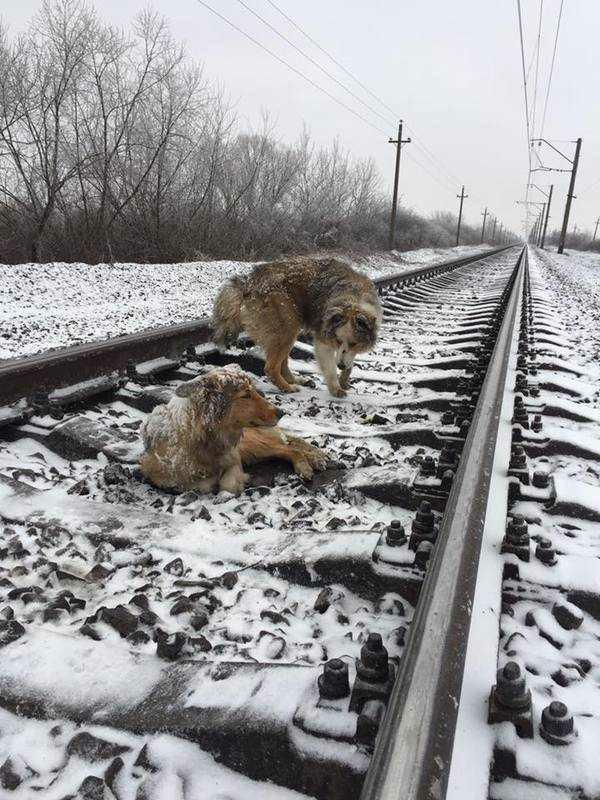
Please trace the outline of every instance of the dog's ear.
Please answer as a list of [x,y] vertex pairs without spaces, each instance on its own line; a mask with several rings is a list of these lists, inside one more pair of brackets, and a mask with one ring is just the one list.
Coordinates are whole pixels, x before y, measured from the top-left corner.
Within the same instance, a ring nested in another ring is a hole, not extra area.
[[[210,374],[206,376],[201,401],[202,413],[206,427],[215,427],[221,424],[227,415],[233,400],[240,387],[241,380],[236,376],[232,381],[233,374],[227,375],[224,371]],[[240,372],[240,379],[244,374]]]
[[330,338],[334,336],[336,329],[340,327],[345,321],[346,317],[342,309],[338,307],[332,307],[325,312],[323,324],[323,331],[325,335]]

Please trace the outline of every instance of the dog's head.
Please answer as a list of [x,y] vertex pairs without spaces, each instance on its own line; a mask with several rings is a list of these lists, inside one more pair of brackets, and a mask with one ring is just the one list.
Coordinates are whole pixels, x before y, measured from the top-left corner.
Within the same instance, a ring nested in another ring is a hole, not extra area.
[[350,368],[357,354],[372,349],[375,344],[381,319],[380,307],[367,303],[338,306],[333,306],[327,309],[324,318],[322,333],[324,338],[336,348],[338,355],[338,366],[342,369]]
[[211,371],[199,377],[180,385],[175,392],[177,397],[188,399],[194,406],[204,426],[208,428],[240,429],[244,427],[275,426],[280,416],[278,409],[270,403],[257,391],[249,377],[236,365],[229,365]]

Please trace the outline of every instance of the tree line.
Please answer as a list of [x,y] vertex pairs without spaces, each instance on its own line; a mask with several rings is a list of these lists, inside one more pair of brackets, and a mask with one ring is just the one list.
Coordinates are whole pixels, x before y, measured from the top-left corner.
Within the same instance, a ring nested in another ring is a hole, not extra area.
[[[371,250],[386,247],[390,198],[383,196],[381,178],[372,159],[355,159],[336,141],[327,147],[318,147],[305,130],[292,145],[279,141],[266,114],[258,131],[242,132],[221,88],[210,80],[173,37],[164,18],[148,8],[140,13],[127,31],[105,23],[84,0],[45,0],[23,34],[12,36],[0,22],[0,263],[59,260],[95,263],[106,261],[172,262],[217,257],[258,258],[325,248]],[[443,212],[427,218],[401,207],[397,235],[398,249],[453,245],[457,218]],[[480,231],[464,224],[460,241],[473,244],[480,241]]]

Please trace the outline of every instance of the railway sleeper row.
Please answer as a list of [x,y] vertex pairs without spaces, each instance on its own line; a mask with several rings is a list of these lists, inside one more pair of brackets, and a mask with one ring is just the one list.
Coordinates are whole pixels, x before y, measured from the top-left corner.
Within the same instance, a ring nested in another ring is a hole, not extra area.
[[600,595],[597,524],[600,519],[597,464],[600,448],[600,417],[597,388],[586,377],[585,367],[578,367],[578,353],[563,326],[552,296],[546,292],[537,257],[524,287],[514,388],[512,441],[508,478],[508,517],[501,545],[503,564],[497,679],[490,693],[489,718],[496,731],[491,771],[490,798],[506,800],[527,795],[569,800],[591,800],[599,795],[596,746],[600,738],[600,705],[593,699],[598,690],[600,643]]
[[[127,378],[112,374],[23,400],[0,415],[0,512],[3,520],[0,622],[0,703],[18,714],[40,718],[61,718],[148,735],[165,730],[197,742],[224,764],[247,775],[324,798],[357,797],[410,630],[412,614],[436,541],[438,528],[515,275],[513,250],[476,263],[438,272],[417,283],[383,288],[385,319],[379,349],[355,370],[353,390],[345,401],[332,401],[319,386],[282,398],[261,378],[263,360],[251,342],[222,356],[208,344],[187,352],[185,357],[129,367]],[[278,464],[257,467],[242,498],[167,495],[143,484],[136,470],[139,424],[156,403],[165,401],[179,382],[223,361],[241,363],[286,412],[282,425],[332,450],[332,467],[306,485]],[[109,746],[103,786],[118,799],[119,772],[132,766]],[[141,798],[152,785],[149,739],[136,761]],[[519,424],[521,448],[537,447],[553,456],[556,438],[528,439],[541,432]],[[9,766],[4,770],[18,786],[27,779],[41,791],[45,777]],[[294,370],[311,372],[309,343],[298,345]],[[411,328],[420,334],[410,345],[401,362],[402,340]],[[551,481],[548,497],[560,504],[560,486]],[[527,396],[543,420],[544,410],[535,394]],[[519,492],[536,488],[513,476]],[[54,680],[48,685],[48,658],[54,666]],[[515,504],[532,500],[512,495]]]

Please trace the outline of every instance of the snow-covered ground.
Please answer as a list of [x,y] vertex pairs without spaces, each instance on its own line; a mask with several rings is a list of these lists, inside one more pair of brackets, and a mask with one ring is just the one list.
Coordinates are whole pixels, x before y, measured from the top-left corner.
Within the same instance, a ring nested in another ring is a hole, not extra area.
[[[0,360],[29,355],[84,342],[99,341],[161,325],[174,324],[210,314],[214,297],[221,284],[236,273],[244,273],[253,267],[250,262],[214,261],[171,264],[145,264],[129,263],[92,265],[79,263],[0,265]],[[448,249],[423,249],[403,253],[379,254],[359,260],[355,265],[376,277],[469,254],[487,247],[462,246]]]
[[[171,392],[179,382],[205,368],[192,360],[157,388],[130,381],[113,396],[66,409],[60,420],[39,412],[0,445],[0,547],[7,551],[0,565],[0,613],[10,605],[20,638],[1,646],[10,626],[0,618],[0,694],[15,697],[26,711],[37,698],[49,703],[52,722],[28,720],[4,710],[0,715],[0,798],[3,767],[18,800],[101,797],[105,782],[118,800],[230,800],[296,798],[292,791],[251,781],[223,765],[246,771],[225,748],[223,763],[183,739],[155,734],[154,701],[160,699],[160,725],[177,730],[179,702],[184,704],[197,731],[206,717],[213,730],[227,723],[252,757],[265,762],[258,743],[247,744],[254,719],[264,739],[271,730],[283,730],[291,751],[306,768],[332,754],[336,764],[363,771],[368,755],[354,741],[357,712],[317,709],[317,678],[326,659],[341,658],[355,679],[355,661],[370,633],[379,633],[391,657],[400,657],[413,614],[412,602],[399,589],[419,583],[423,575],[407,543],[392,548],[381,535],[392,518],[411,530],[415,510],[401,504],[404,484],[418,475],[424,457],[437,455],[435,433],[463,370],[457,364],[470,357],[461,342],[475,295],[497,298],[515,260],[511,252],[480,269],[458,271],[446,297],[438,286],[431,290],[446,307],[442,326],[436,305],[421,300],[422,290],[389,307],[377,350],[360,358],[349,397],[333,401],[311,361],[294,361],[292,370],[312,373],[317,387],[281,397],[263,378],[256,382],[285,413],[281,425],[324,448],[338,467],[329,480],[308,487],[297,477],[279,471],[271,486],[261,478],[240,497],[166,493],[141,482],[135,471],[140,450],[139,429],[156,388]],[[126,717],[128,711],[143,714],[142,735],[129,734]],[[170,656],[165,647],[179,636],[181,650]],[[294,776],[293,786],[307,786],[305,797],[318,794]],[[76,452],[78,441],[93,452]]]

